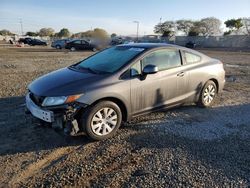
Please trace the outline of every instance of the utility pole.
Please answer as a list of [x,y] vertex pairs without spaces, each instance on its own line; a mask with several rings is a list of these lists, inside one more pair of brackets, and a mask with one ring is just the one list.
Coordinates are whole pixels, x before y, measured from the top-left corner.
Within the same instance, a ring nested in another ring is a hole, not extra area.
[[20,21],[21,31],[21,35],[23,35],[23,26],[22,19],[20,17]]
[[137,43],[139,40],[139,21],[132,21],[137,24],[137,35],[136,33],[137,37]]

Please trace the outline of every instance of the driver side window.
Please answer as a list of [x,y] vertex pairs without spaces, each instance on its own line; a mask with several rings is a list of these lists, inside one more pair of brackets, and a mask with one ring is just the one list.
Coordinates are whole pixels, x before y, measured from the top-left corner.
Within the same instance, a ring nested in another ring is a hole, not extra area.
[[175,49],[160,49],[149,54],[139,61],[134,64],[130,69],[130,73],[131,77],[137,76],[141,74],[143,69],[146,65],[153,65],[157,66],[159,71],[177,67],[181,66],[182,62],[181,63],[181,58],[179,50]]
[[142,59],[142,67],[144,67],[149,64],[154,65],[158,67],[159,71],[168,69],[176,67],[181,66],[181,59],[179,50],[175,49],[160,49],[162,50],[158,50],[151,53]]

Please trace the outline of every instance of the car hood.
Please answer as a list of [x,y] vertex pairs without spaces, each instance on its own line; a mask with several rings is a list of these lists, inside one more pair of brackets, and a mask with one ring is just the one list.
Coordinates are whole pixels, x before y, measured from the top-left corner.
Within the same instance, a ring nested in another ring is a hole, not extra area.
[[65,96],[83,93],[86,87],[92,83],[96,81],[101,79],[103,76],[96,74],[95,74],[88,72],[80,72],[72,70],[69,68],[64,68],[57,70],[40,77],[31,83],[28,87],[31,92],[39,96]]

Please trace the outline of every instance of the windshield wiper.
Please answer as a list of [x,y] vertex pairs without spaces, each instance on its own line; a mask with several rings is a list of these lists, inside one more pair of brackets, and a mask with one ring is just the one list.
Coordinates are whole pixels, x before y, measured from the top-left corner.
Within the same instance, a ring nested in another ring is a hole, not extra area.
[[75,65],[73,66],[72,67],[79,70],[87,70],[92,73],[97,74],[99,74],[99,72],[95,70],[88,67],[84,67],[77,65],[79,66]]
[[79,64],[74,64],[76,65],[72,65],[68,67],[73,69],[80,70],[87,70],[92,73],[97,74],[108,74],[110,73],[106,71],[96,70],[88,67],[84,67],[77,65]]

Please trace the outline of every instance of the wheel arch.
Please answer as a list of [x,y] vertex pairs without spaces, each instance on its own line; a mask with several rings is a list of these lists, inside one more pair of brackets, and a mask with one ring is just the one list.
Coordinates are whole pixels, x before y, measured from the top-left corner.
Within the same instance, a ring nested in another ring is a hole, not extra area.
[[128,117],[128,110],[124,102],[121,100],[115,97],[106,97],[99,99],[92,103],[91,106],[96,104],[102,101],[111,101],[118,105],[121,110],[122,116],[122,121],[126,122],[129,118]]
[[219,90],[219,83],[217,79],[213,78],[212,78],[207,81],[213,81],[215,84],[217,88],[217,94]]

